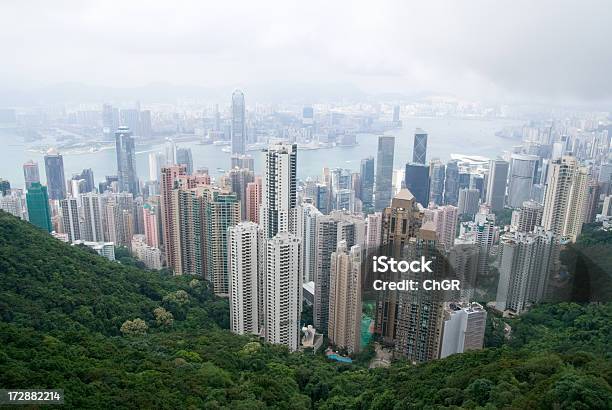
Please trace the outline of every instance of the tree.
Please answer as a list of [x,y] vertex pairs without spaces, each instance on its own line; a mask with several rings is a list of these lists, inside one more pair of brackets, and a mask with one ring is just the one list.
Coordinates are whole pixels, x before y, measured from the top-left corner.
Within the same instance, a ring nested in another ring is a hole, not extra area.
[[142,335],[146,334],[148,327],[144,321],[144,320],[137,318],[131,321],[127,320],[121,325],[120,331],[125,335]]
[[157,325],[160,326],[170,326],[173,324],[174,318],[171,312],[169,312],[165,309],[162,307],[158,307],[153,311]]

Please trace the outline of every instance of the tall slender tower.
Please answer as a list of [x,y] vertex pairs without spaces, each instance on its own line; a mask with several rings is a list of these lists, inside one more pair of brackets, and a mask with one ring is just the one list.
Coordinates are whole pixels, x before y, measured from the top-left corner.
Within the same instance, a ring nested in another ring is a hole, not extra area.
[[348,252],[346,241],[340,241],[335,252],[331,254],[328,336],[331,343],[340,348],[346,348],[350,354],[360,351],[360,331],[362,306],[361,293],[361,266],[362,258],[360,245],[353,245]]
[[297,144],[276,144],[269,147],[265,156],[265,167],[262,197],[262,205],[260,215],[260,223],[263,227],[267,238],[272,238],[279,232],[287,232],[296,233],[297,181]]
[[413,153],[413,158],[412,162],[416,164],[426,164],[427,143],[428,135],[423,129],[417,128],[415,132],[414,138]]
[[68,234],[69,241],[72,242],[82,239],[79,210],[77,199],[75,198],[68,198],[60,200],[60,206],[64,233]]
[[48,232],[52,232],[51,213],[49,206],[49,198],[47,192],[47,187],[43,186],[39,183],[33,182],[30,188],[26,194],[26,199],[29,218],[30,223]]
[[90,192],[90,193],[81,194],[81,199],[83,218],[83,228],[84,226],[83,238],[88,241],[103,242],[104,238],[103,224],[104,218],[104,211],[102,197],[100,194]]
[[394,148],[395,138],[392,136],[379,136],[378,141],[378,145],[376,165],[375,196],[375,210],[379,211],[389,206],[393,191],[392,187],[393,177]]
[[25,190],[29,190],[33,182],[40,183],[40,178],[38,164],[37,162],[31,160],[23,164],[24,179],[25,181]]
[[239,90],[235,90],[232,95],[232,108],[231,131],[231,148],[232,154],[244,154],[246,150],[246,133],[245,110],[245,101],[243,92]]
[[360,197],[365,211],[371,211],[373,207],[373,199],[375,176],[375,164],[374,157],[367,157],[369,158],[362,159],[360,165]]
[[264,255],[265,243],[262,239],[262,231],[256,223],[250,222],[242,222],[237,225],[229,228],[228,233],[229,288],[230,304],[230,327],[233,332],[239,334],[259,334],[263,318],[263,306],[264,302],[262,285],[263,279],[260,266]]
[[180,249],[179,232],[178,207],[174,199],[174,189],[177,181],[181,176],[185,176],[186,170],[185,166],[170,166],[168,167],[162,167],[161,172],[160,190],[162,229],[162,237],[165,248],[165,254],[167,266],[176,272],[180,272]]
[[538,166],[539,156],[531,155],[513,154],[509,176],[508,197],[508,204],[510,207],[517,208],[521,207],[524,202],[532,198],[531,193]]
[[117,165],[120,191],[129,192],[136,196],[139,192],[139,185],[136,170],[135,147],[132,133],[128,127],[121,125],[115,134]]
[[262,179],[260,176],[256,176],[254,182],[247,183],[246,190],[246,219],[252,222],[259,223],[260,210],[262,199]]
[[300,272],[300,239],[288,232],[284,231],[267,240],[265,279],[266,293],[265,326],[265,340],[271,343],[284,344],[292,351],[297,350],[299,343],[299,329],[302,299],[302,284]]
[[487,183],[487,190],[486,203],[492,211],[498,211],[504,209],[508,169],[509,163],[503,160],[491,160],[489,163],[489,173]]
[[63,157],[54,149],[50,149],[47,153],[44,158],[46,175],[47,179],[47,184],[49,199],[54,200],[60,200],[66,198],[66,181],[64,171]]
[[584,209],[587,203],[588,191],[588,173],[586,167],[580,167],[575,157],[564,156],[560,159],[555,160],[551,163],[549,168],[547,186],[542,221],[544,228],[551,231],[559,237],[575,242],[582,229],[585,214]]

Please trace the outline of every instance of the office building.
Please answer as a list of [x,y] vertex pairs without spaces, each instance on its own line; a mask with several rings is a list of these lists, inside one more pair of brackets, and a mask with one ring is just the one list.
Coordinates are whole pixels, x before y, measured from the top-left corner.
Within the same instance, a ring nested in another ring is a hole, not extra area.
[[51,211],[49,205],[49,199],[46,186],[43,186],[39,183],[33,182],[26,194],[26,199],[29,222],[38,227],[49,232],[53,230],[51,222]]
[[443,205],[443,200],[445,179],[446,167],[441,161],[436,159],[430,162],[430,187],[429,202],[432,202],[437,205]]
[[189,175],[192,175],[194,170],[193,163],[192,152],[190,148],[180,148],[180,147],[176,149],[176,161],[178,165],[184,165],[186,169],[186,173]]
[[137,176],[136,168],[135,147],[132,133],[128,127],[124,126],[120,126],[115,135],[116,150],[118,177],[119,187],[120,191],[132,193],[134,195],[138,195],[139,191],[139,184]]
[[489,172],[487,181],[486,198],[486,203],[491,211],[498,211],[504,209],[506,189],[509,162],[501,160],[491,160],[489,163]]
[[444,204],[449,205],[457,206],[458,202],[458,198],[460,186],[460,176],[457,159],[447,162],[445,174],[444,193]]
[[393,174],[394,152],[395,138],[392,136],[380,136],[378,139],[378,146],[376,164],[375,193],[375,210],[379,211],[389,206],[393,192],[392,181],[393,183]]
[[412,163],[416,164],[426,165],[427,143],[428,135],[423,129],[417,128],[415,132],[414,138],[413,151],[413,156]]
[[417,202],[421,204],[423,207],[427,207],[429,203],[429,190],[430,186],[429,173],[429,166],[423,164],[411,163],[407,163],[405,169],[405,188],[409,190],[414,196]]
[[231,191],[236,194],[237,200],[240,201],[241,213],[241,220],[247,220],[247,184],[254,182],[254,172],[245,168],[235,168],[230,170],[228,174],[230,182]]
[[33,182],[34,183],[40,183],[40,179],[38,163],[31,160],[23,164],[23,169],[25,185],[25,190],[29,190]]
[[522,206],[523,202],[533,198],[531,196],[532,189],[536,176],[540,158],[534,155],[512,154],[511,161],[511,165],[509,175],[508,198],[508,206],[514,208],[518,208]]
[[357,353],[360,349],[362,304],[361,295],[362,291],[361,278],[362,248],[359,244],[352,246],[349,251],[344,240],[338,243],[336,251],[331,253],[330,273],[328,338],[331,344],[341,349],[346,349],[349,354]]
[[373,207],[373,199],[375,176],[375,163],[373,157],[367,157],[369,158],[362,159],[360,165],[360,184],[359,197],[362,202],[363,210],[371,210]]
[[231,169],[236,168],[242,168],[247,169],[254,172],[254,159],[251,155],[239,154],[233,154],[231,157]]
[[472,189],[464,188],[459,190],[458,211],[458,215],[464,215],[473,216],[478,212],[480,203],[479,201],[480,197],[480,193],[478,189]]
[[46,177],[47,179],[47,187],[50,200],[60,200],[66,198],[66,181],[64,173],[63,157],[54,149],[49,149],[44,157]]
[[231,111],[232,109],[231,128],[231,150],[232,154],[244,154],[246,151],[246,124],[245,103],[244,94],[239,90],[235,90],[232,95],[232,104]]

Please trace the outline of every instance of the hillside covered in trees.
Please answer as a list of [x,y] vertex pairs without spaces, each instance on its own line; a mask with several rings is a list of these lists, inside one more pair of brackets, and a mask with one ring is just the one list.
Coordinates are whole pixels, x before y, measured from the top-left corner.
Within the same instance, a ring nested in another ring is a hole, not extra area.
[[268,345],[254,338],[235,336],[228,331],[228,302],[213,296],[204,281],[190,277],[173,277],[106,260],[83,248],[69,246],[0,211],[0,388],[64,388],[67,408],[109,408],[310,409],[511,408],[550,409],[607,409],[612,404],[612,304],[569,304],[541,305],[512,323],[512,337],[508,340],[490,328],[487,337],[493,347],[416,366],[399,362],[388,368],[375,369],[327,361],[324,356],[288,352],[284,347]]

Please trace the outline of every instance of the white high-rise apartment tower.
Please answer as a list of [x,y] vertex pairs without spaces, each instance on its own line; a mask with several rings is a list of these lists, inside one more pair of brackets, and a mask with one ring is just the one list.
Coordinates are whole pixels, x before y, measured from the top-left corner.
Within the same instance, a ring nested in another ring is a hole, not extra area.
[[252,222],[243,222],[228,229],[228,258],[230,310],[230,327],[233,332],[239,334],[259,334],[262,321],[264,299],[263,295],[261,271],[262,250],[264,243],[260,237],[261,231],[258,225]]
[[545,229],[551,231],[556,235],[574,242],[581,232],[584,219],[584,208],[587,202],[588,190],[588,172],[586,167],[580,167],[576,158],[569,156],[565,156],[552,162],[549,167],[546,193],[542,220],[542,224]]
[[265,340],[271,343],[287,345],[290,351],[297,351],[299,344],[300,321],[302,298],[302,282],[300,272],[300,239],[288,232],[280,232],[273,237],[267,240],[266,248],[265,289]]

